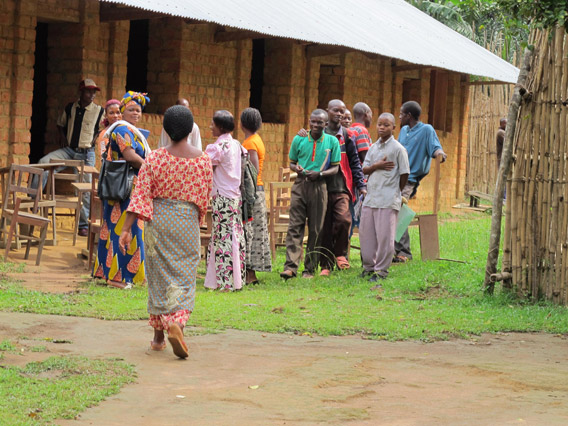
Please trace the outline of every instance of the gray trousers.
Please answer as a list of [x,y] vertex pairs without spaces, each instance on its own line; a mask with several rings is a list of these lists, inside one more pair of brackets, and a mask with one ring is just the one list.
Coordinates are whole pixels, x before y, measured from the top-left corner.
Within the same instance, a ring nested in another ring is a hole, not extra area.
[[289,213],[289,225],[286,237],[286,261],[283,270],[290,270],[296,275],[301,257],[306,220],[308,224],[308,235],[307,250],[304,265],[304,271],[313,273],[318,264],[322,230],[326,212],[328,195],[325,179],[319,179],[315,181],[311,181],[299,175],[291,189],[291,203]]
[[362,207],[359,231],[359,237],[360,241],[362,262],[364,270],[370,272],[372,271],[384,277],[388,276],[388,269],[392,262],[394,251],[394,242],[398,215],[398,211],[390,208],[380,208]]
[[[395,242],[395,255],[401,255],[407,257],[408,259],[412,259],[412,256],[410,246],[410,240],[408,232],[408,228],[403,234],[399,242]],[[409,200],[412,195],[414,195],[417,183],[413,182],[408,182],[405,186],[401,192],[402,196]]]

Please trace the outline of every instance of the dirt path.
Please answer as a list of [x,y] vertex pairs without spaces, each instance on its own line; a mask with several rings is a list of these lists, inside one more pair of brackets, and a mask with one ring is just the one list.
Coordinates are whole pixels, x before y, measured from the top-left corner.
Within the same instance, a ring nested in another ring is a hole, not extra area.
[[23,346],[39,345],[38,340],[47,337],[70,340],[70,344],[47,343],[50,353],[35,353],[24,351],[24,355],[7,355],[3,362],[22,364],[56,354],[79,354],[91,357],[120,357],[136,365],[138,376],[137,383],[124,387],[121,393],[81,414],[78,420],[57,422],[64,425],[110,425],[309,424],[350,422],[354,424],[409,425],[523,424],[554,425],[568,424],[568,338],[541,334],[514,334],[484,335],[476,341],[453,341],[428,344],[413,342],[396,343],[368,341],[355,337],[330,338],[278,335],[232,331],[189,338],[191,355],[187,361],[176,360],[169,347],[164,353],[146,350],[152,332],[144,321],[113,322],[69,317],[0,313],[0,340],[26,336],[17,343]]

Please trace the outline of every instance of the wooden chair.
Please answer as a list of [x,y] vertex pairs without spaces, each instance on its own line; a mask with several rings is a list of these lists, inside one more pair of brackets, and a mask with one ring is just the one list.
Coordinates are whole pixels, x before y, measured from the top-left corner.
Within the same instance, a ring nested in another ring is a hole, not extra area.
[[[75,187],[74,188],[75,195],[73,196],[55,193],[56,208],[65,208],[73,210],[75,219],[73,231],[73,245],[76,245],[79,221],[82,205],[82,192]],[[61,172],[55,173],[55,188],[57,191],[58,183],[59,182],[83,183],[85,165],[83,160],[65,160],[51,159],[50,163],[60,163],[64,164],[66,168],[73,168],[78,172],[66,173]]]
[[293,186],[293,182],[287,181],[289,182],[269,182],[270,194],[269,225],[268,223],[272,260],[274,260],[276,255],[276,246],[284,246],[285,236],[288,230],[291,186]]
[[208,248],[211,237],[212,231],[212,219],[211,210],[209,206],[208,208],[205,226],[200,227],[200,238],[201,248],[202,252],[201,253],[203,258],[207,261]]
[[[27,245],[24,259],[28,259],[32,241],[37,241],[39,245],[36,260],[36,265],[40,264],[42,252],[45,241],[48,226],[50,222],[49,218],[37,214],[40,209],[39,205],[41,198],[41,185],[37,188],[32,188],[32,180],[34,176],[41,182],[43,170],[27,166],[16,165],[12,165],[10,169],[6,191],[3,197],[2,210],[2,230],[6,236],[6,226],[8,219],[10,222],[10,227],[6,237],[5,259],[7,259],[10,251],[12,239],[15,237],[20,239],[27,240]],[[26,212],[22,211],[22,199],[27,200],[33,200],[31,203],[31,212]],[[20,232],[18,225],[28,225],[27,233]],[[40,237],[34,236],[34,227],[40,227]],[[23,197],[17,194],[23,194]]]

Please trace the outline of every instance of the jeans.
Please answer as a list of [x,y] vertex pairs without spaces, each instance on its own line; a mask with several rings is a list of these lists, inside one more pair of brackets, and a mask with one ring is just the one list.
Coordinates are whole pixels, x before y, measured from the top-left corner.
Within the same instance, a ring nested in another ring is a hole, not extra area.
[[[84,160],[86,165],[91,166],[95,166],[95,150],[92,148],[85,152],[77,152],[73,149],[67,146],[54,151],[46,155],[39,160],[40,164],[50,163],[50,159],[63,160]],[[79,226],[78,224],[79,229],[86,229],[88,226],[88,222],[90,206],[90,192],[83,193],[82,208],[80,215]],[[46,171],[43,175],[42,187],[45,188],[48,178],[48,172]],[[83,177],[83,182],[91,182],[91,173],[85,173]],[[55,170],[57,172],[63,170],[64,166]]]

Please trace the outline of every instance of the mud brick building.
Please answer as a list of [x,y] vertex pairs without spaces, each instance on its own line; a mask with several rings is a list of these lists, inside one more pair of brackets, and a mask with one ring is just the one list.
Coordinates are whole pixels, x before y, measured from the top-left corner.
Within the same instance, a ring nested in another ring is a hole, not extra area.
[[[148,92],[151,99],[141,125],[153,132],[149,142],[155,147],[160,130],[163,111],[181,97],[188,98],[205,143],[213,142],[208,127],[215,109],[228,109],[237,116],[244,107],[253,106],[260,109],[264,122],[261,134],[268,149],[264,181],[277,180],[279,167],[286,165],[289,146],[298,129],[307,126],[309,111],[333,98],[342,98],[348,107],[362,100],[373,108],[375,122],[369,130],[375,139],[377,113],[388,111],[397,116],[402,101],[417,100],[423,107],[423,121],[434,124],[449,160],[442,167],[440,209],[446,210],[463,195],[466,159],[468,94],[471,74],[506,82],[516,82],[517,69],[400,0],[361,0],[352,9],[345,1],[331,0],[324,2],[305,0],[275,1],[250,0],[245,3],[228,0],[204,2],[193,0],[132,0],[128,1],[70,0],[0,0],[0,166],[35,162],[45,153],[55,149],[56,119],[64,105],[77,97],[77,83],[84,78],[92,78],[102,88],[95,101],[102,105],[108,98],[120,98],[127,89]],[[431,210],[433,176],[427,176],[413,207],[418,210]],[[337,10],[342,15],[328,16],[327,10]],[[242,140],[242,133],[237,129],[235,137]]]

